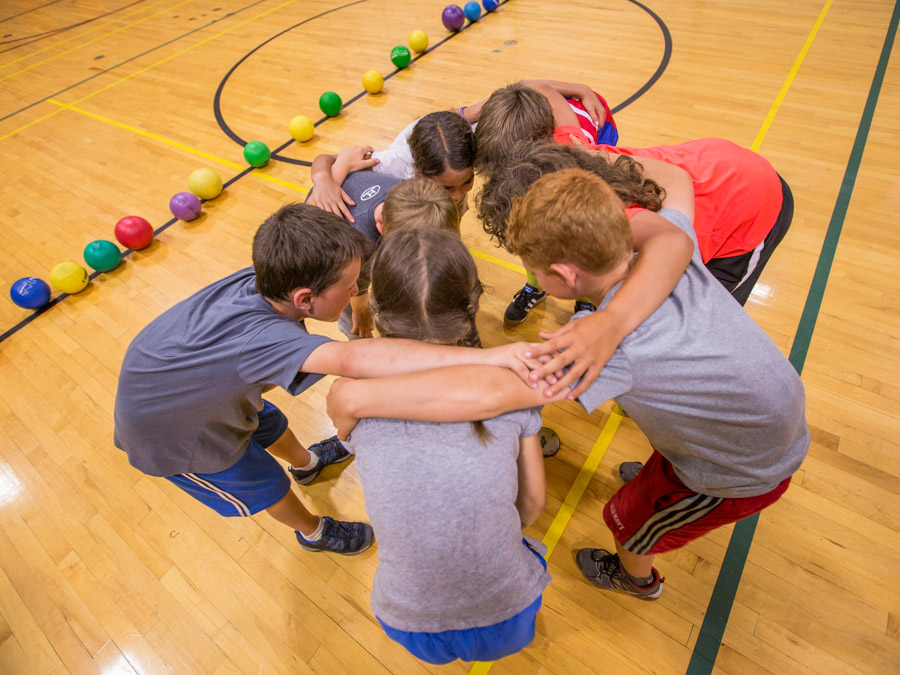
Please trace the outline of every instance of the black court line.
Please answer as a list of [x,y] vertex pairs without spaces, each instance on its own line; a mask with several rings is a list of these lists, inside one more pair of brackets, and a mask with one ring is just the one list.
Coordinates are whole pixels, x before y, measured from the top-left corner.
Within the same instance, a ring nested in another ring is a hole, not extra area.
[[[900,0],[896,0],[890,22],[849,159],[839,191],[789,357],[798,374],[802,372],[829,277],[848,207],[852,196],[893,45],[894,37],[900,22]],[[759,518],[759,514],[736,523],[686,673],[690,675],[707,675],[712,673]]]
[[0,45],[10,44],[27,40],[32,41],[3,50],[0,50],[0,54],[34,43],[46,37],[58,34],[78,27],[116,13],[135,5],[145,1],[146,0],[135,0],[135,1],[111,11],[93,17],[71,25],[53,29],[37,34],[17,38],[0,43]]
[[18,17],[43,8],[57,3],[62,0],[52,0],[42,5],[38,6],[28,10],[26,10],[0,20],[0,23],[2,23]]
[[[218,87],[214,103],[217,121],[225,133],[239,144],[246,146],[246,142],[241,139],[228,128],[221,116],[219,102],[224,84],[236,68],[254,52],[275,38],[304,23],[337,10],[368,1],[356,0],[355,1],[322,13],[295,25],[270,38],[247,54],[230,69]],[[647,7],[636,0],[628,0],[650,14],[660,27],[664,35],[666,47],[660,65],[655,73],[637,92],[615,108],[617,112],[646,92],[659,78],[669,62],[672,49],[672,40],[668,29],[664,22]],[[255,2],[185,34],[140,54],[30,105],[16,112],[27,109],[117,67],[208,26],[245,10],[266,0],[257,0]],[[0,343],[23,328],[45,312],[66,298],[69,294],[61,294],[0,335]],[[474,25],[470,22],[459,31],[452,33],[412,60],[417,61],[461,32]],[[224,183],[223,190],[254,170],[251,165]],[[271,156],[275,157],[295,141],[289,139],[273,151]],[[179,220],[172,218],[154,231],[154,237]],[[343,104],[342,109],[368,93],[364,91]],[[310,166],[311,163],[282,157],[282,161]],[[388,80],[401,70],[397,68],[383,79]],[[126,249],[122,254],[123,259],[131,254],[132,249]],[[88,277],[91,281],[101,273],[95,271]],[[329,118],[326,116],[314,124],[318,126]],[[503,0],[499,6],[506,4],[510,0]],[[4,120],[16,113],[0,118]],[[494,13],[487,13],[481,20]]]
[[228,13],[203,25],[189,31],[167,41],[159,44],[145,51],[98,72],[58,91],[48,95],[0,118],[1,122],[20,113],[81,85],[135,60],[215,24],[228,18],[241,13],[268,0],[255,0],[255,1],[237,10]]

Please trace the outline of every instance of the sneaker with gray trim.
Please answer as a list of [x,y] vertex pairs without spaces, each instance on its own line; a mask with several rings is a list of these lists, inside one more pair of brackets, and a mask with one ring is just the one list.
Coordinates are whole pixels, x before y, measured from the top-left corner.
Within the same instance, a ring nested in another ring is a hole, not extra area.
[[373,542],[374,534],[371,526],[367,523],[347,521],[338,521],[326,516],[323,520],[323,531],[320,539],[313,541],[306,540],[300,532],[295,530],[295,534],[299,544],[304,550],[312,552],[329,552],[344,555],[355,555],[368,549]]
[[624,462],[619,465],[618,472],[623,483],[627,483],[636,478],[643,467],[643,463],[633,461],[631,462]]
[[309,470],[305,470],[289,467],[289,472],[297,483],[301,485],[306,485],[312,482],[326,466],[343,462],[350,458],[350,454],[337,438],[336,435],[308,447],[308,451],[318,456],[319,460],[315,467]]
[[576,561],[579,569],[590,582],[603,589],[623,592],[647,601],[657,600],[662,595],[665,579],[661,578],[656,568],[652,569],[653,582],[648,586],[644,587],[636,585],[628,576],[622,568],[618,555],[602,549],[595,549],[585,548],[577,552]]

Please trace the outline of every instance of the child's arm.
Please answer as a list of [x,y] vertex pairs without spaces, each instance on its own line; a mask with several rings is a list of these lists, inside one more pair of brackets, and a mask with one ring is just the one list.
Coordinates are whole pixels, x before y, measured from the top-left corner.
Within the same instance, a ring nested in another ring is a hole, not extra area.
[[365,155],[372,152],[372,147],[348,146],[337,155],[321,154],[315,158],[311,167],[311,177],[314,188],[307,201],[308,203],[345,218],[351,223],[355,222],[346,206],[355,206],[354,202],[341,187],[344,179],[352,171],[370,168],[380,161]]
[[538,435],[533,435],[521,439],[517,464],[518,470],[518,490],[516,505],[523,529],[533,524],[546,507],[546,482],[544,460]]
[[531,379],[536,381],[571,364],[569,371],[547,390],[548,395],[561,392],[581,378],[581,382],[567,395],[572,401],[583,393],[598,376],[620,342],[656,310],[674,289],[690,261],[693,251],[693,243],[689,236],[658,214],[644,210],[632,218],[631,223],[635,250],[639,252],[635,263],[623,285],[604,309],[571,322],[554,332],[540,334],[546,342],[525,353],[532,357],[553,356],[551,360],[532,372]]
[[370,307],[368,301],[368,293],[365,292],[357,296],[351,297],[350,302],[352,317],[352,326],[351,331],[361,338],[368,338],[373,336],[374,322]]
[[[544,387],[534,388],[526,384],[509,369],[480,365],[458,366],[375,379],[357,380],[345,378],[334,381],[327,398],[327,411],[336,426],[340,438],[346,438],[359,419],[375,417],[438,422],[472,421],[492,418],[509,411],[551,403],[563,399],[566,392],[548,398],[543,392]],[[371,342],[384,342],[382,338]]]
[[[600,127],[605,119],[606,113],[598,97],[592,88],[584,84],[573,83],[549,80],[525,80],[523,84],[537,89],[546,95],[546,89],[551,89],[560,95],[564,99],[575,98],[580,100],[595,126]],[[566,119],[575,119],[575,126],[579,126],[577,120],[566,102],[566,106],[573,117],[567,117]],[[571,122],[557,122],[557,127],[566,124],[571,124]]]

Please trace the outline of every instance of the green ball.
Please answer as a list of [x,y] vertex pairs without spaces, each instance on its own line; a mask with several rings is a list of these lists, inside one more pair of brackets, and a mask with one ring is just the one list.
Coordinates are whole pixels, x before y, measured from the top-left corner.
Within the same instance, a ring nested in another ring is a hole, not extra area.
[[320,108],[324,114],[330,117],[336,116],[341,113],[342,105],[342,100],[337,93],[330,91],[326,91],[320,96],[319,103]]
[[408,66],[411,59],[411,55],[409,49],[403,45],[399,45],[394,47],[391,53],[391,61],[398,69],[402,69]]
[[244,149],[244,159],[252,166],[258,168],[265,166],[268,162],[271,156],[270,151],[266,144],[260,141],[252,141],[247,143]]
[[112,242],[105,240],[96,240],[87,245],[84,251],[84,261],[92,268],[101,272],[106,272],[111,270],[118,266],[121,260],[121,253],[118,247]]

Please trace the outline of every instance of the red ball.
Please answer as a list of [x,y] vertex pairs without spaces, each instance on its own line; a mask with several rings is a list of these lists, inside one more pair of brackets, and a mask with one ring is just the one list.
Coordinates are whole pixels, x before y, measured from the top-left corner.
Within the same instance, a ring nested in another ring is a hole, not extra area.
[[124,246],[133,250],[139,250],[145,248],[152,242],[154,234],[154,230],[148,221],[141,217],[137,216],[129,216],[119,220],[115,227],[115,238]]

